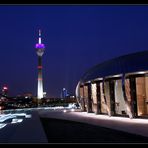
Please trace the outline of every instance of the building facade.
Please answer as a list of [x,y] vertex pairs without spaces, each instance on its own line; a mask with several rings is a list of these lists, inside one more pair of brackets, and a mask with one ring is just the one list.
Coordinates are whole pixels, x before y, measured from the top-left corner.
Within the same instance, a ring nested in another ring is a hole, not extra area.
[[84,74],[78,83],[76,89],[76,96],[82,111],[91,112],[98,114],[104,114],[110,116],[122,116],[131,118],[142,117],[148,117],[148,51],[143,51],[141,52],[133,53],[131,54],[115,58],[111,60],[104,62],[93,67]]

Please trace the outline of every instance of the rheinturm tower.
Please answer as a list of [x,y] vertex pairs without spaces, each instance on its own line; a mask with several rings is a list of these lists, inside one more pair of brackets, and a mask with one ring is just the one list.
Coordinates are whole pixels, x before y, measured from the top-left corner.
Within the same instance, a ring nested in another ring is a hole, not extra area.
[[45,47],[45,46],[46,45],[42,44],[41,39],[41,30],[39,30],[39,35],[38,42],[35,47],[36,48],[36,52],[38,56],[38,79],[37,94],[37,98],[39,99],[43,98],[43,84],[42,69],[42,57],[44,53]]

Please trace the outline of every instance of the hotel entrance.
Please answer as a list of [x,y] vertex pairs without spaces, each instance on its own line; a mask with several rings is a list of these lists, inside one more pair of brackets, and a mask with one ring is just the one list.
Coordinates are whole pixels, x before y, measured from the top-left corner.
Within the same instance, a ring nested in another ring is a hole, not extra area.
[[[115,114],[119,116],[127,116],[127,109],[124,98],[123,93],[122,86],[122,82],[121,77],[120,79],[116,79],[115,82],[114,88],[115,92]],[[127,89],[127,86],[126,89],[128,90],[130,89]],[[125,85],[128,86],[130,85]]]
[[140,76],[136,77],[136,89],[137,105],[137,112],[138,116],[143,116],[148,117],[148,75],[138,75]]
[[132,114],[133,114],[133,117],[148,117],[148,76],[143,74],[135,74],[137,75],[132,75],[128,76],[126,80],[126,84],[125,86],[127,99],[130,105]]
[[110,99],[110,106],[111,114],[112,116],[116,114],[115,105],[115,94],[114,87],[115,83],[114,85],[114,80],[109,80],[109,85]]
[[107,114],[107,107],[104,95],[103,90],[103,82],[100,82],[100,95],[101,109],[101,113],[103,114]]

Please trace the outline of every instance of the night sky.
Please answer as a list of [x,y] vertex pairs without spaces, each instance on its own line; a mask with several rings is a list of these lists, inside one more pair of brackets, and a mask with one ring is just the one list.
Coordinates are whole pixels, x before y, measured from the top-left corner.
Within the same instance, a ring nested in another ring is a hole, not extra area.
[[9,95],[12,96],[29,92],[36,96],[37,90],[37,56],[35,48],[35,45],[38,41],[38,29],[42,29],[42,41],[45,45],[46,48],[43,57],[43,77],[44,91],[46,91],[48,97],[60,97],[60,94],[63,87],[67,89],[69,93],[74,95],[76,86],[80,78],[84,73],[87,70],[93,66],[102,62],[125,54],[146,50],[148,49],[148,5],[92,5],[17,5],[0,5],[0,69],[0,89],[5,83],[9,88]]

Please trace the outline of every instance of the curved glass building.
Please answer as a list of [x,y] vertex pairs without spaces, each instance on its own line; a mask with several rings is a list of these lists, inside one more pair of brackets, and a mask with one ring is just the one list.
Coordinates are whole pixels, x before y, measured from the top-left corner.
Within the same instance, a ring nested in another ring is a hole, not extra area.
[[81,78],[77,85],[76,90],[76,96],[82,111],[90,112],[94,112],[96,114],[105,114],[111,116],[126,116],[130,118],[143,117],[148,117],[148,51],[144,51],[140,52],[134,53],[115,58],[111,60],[106,61],[93,67],[86,72]]

